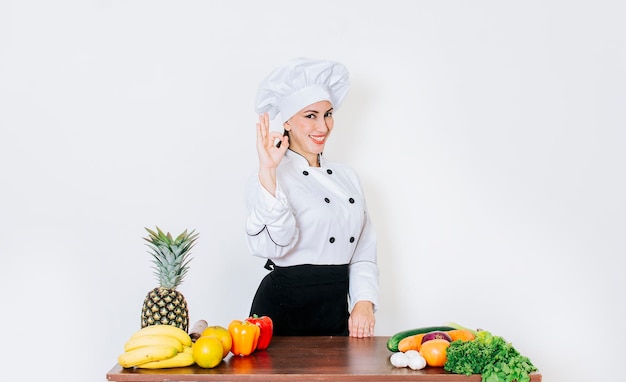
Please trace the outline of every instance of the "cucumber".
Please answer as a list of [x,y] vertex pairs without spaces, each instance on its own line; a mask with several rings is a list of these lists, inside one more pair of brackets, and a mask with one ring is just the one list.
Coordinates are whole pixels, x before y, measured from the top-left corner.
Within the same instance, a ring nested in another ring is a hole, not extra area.
[[424,327],[407,330],[399,332],[390,337],[387,342],[387,349],[393,352],[398,352],[398,346],[401,340],[407,337],[414,335],[436,331],[450,331],[456,328],[449,326],[431,326],[429,327]]

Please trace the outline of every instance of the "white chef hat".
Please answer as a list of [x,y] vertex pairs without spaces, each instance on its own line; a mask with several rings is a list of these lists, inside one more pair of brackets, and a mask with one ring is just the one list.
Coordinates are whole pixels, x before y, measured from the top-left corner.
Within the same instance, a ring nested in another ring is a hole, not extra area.
[[297,58],[271,72],[259,85],[256,98],[256,113],[268,112],[271,120],[280,112],[283,121],[286,121],[303,108],[311,104],[325,100],[330,101],[335,110],[339,108],[350,87],[349,75],[345,66],[340,63],[323,59]]

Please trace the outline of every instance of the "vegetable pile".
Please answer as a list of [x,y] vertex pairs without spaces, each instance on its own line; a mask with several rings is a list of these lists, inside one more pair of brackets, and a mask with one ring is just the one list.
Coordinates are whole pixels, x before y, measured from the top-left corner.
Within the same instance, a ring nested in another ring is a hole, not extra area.
[[529,373],[537,369],[527,357],[523,356],[509,343],[499,336],[494,336],[488,331],[476,331],[476,338],[469,341],[453,341],[447,349],[447,360],[444,366],[444,370],[458,374],[482,374],[482,382],[530,382]]
[[452,322],[444,326],[436,326],[424,327],[401,331],[390,337],[387,343],[387,348],[393,353],[390,358],[391,364],[396,367],[409,367],[415,371],[425,367],[442,367],[450,373],[470,375],[475,374],[482,374],[482,382],[530,382],[530,377],[529,373],[538,370],[527,357],[523,356],[509,343],[502,338],[484,330],[473,330]]

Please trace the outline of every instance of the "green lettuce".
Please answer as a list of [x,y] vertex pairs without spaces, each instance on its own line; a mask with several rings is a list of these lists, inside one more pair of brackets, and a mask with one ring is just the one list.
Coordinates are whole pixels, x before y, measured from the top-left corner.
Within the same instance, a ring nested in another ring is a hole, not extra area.
[[528,358],[522,355],[509,343],[499,336],[494,336],[489,331],[477,331],[476,339],[469,341],[458,340],[451,343],[447,350],[447,360],[444,366],[444,370],[457,374],[463,374],[467,375],[476,374],[482,374],[482,382],[530,382],[529,373],[537,369]]

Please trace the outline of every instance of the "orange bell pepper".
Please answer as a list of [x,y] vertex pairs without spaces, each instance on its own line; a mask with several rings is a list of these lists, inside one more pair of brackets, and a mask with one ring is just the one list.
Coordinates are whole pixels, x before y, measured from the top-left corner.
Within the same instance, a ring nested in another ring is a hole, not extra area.
[[230,332],[232,339],[232,346],[231,350],[234,355],[245,356],[249,355],[255,351],[258,344],[260,333],[260,328],[256,325],[252,323],[240,320],[234,320],[229,324],[228,331]]

